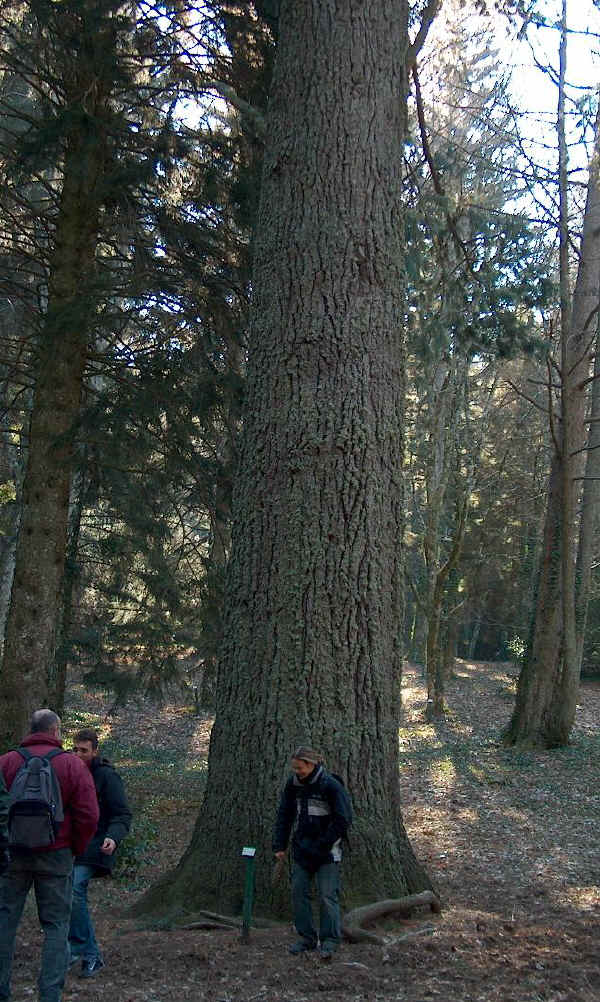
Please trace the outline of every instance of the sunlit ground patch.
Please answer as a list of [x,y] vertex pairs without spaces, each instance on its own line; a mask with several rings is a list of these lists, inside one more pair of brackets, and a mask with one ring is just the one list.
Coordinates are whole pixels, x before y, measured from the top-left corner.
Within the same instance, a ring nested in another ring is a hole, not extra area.
[[563,901],[581,910],[597,911],[600,906],[600,887],[596,885],[563,888]]

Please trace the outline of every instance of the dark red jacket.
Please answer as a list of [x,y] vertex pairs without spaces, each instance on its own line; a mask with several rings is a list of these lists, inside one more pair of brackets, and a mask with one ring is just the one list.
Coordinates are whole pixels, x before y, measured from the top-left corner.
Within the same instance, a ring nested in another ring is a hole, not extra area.
[[[87,766],[73,753],[66,752],[53,758],[50,764],[56,773],[61,791],[64,813],[64,820],[61,825],[56,840],[49,849],[71,848],[75,855],[81,855],[84,851],[95,832],[99,818],[99,811],[95,788],[91,773]],[[20,743],[34,754],[43,755],[55,748],[62,748],[60,740],[49,734],[40,732],[29,735]],[[0,756],[0,769],[9,790],[16,775],[24,761],[21,755],[14,750]]]

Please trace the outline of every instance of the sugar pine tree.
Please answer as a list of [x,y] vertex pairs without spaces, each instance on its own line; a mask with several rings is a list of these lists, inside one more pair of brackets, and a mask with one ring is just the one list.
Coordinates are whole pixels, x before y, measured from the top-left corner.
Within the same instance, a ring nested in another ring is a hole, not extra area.
[[280,911],[288,896],[271,888],[269,842],[276,797],[291,749],[300,738],[313,741],[349,783],[357,813],[347,871],[347,895],[355,901],[427,888],[429,879],[415,858],[402,825],[398,785],[398,733],[401,594],[403,331],[403,268],[400,157],[403,132],[407,43],[407,7],[383,0],[351,0],[345,5],[284,1],[280,6],[276,60],[270,99],[264,169],[254,254],[252,315],[243,438],[234,498],[234,529],[207,791],[190,847],[175,871],[152,889],[139,908],[172,913],[206,907],[238,911],[241,846],[258,846],[257,906],[260,911]]

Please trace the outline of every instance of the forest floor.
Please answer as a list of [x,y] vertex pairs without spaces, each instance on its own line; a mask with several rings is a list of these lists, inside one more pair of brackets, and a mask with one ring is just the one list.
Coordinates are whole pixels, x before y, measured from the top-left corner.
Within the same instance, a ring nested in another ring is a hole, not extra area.
[[[315,953],[292,958],[286,952],[294,937],[290,927],[253,931],[248,946],[241,943],[237,932],[145,930],[124,916],[127,907],[164,870],[175,864],[188,844],[203,789],[210,723],[177,700],[160,706],[141,700],[109,715],[110,699],[73,685],[65,727],[98,726],[106,749],[125,778],[135,812],[134,831],[122,848],[118,877],[91,884],[92,911],[107,967],[92,981],[80,981],[72,971],[67,977],[64,1002],[167,1002],[185,1000],[192,1002],[433,1002],[597,1002],[600,998],[600,783],[600,683],[583,683],[572,744],[565,749],[535,754],[503,749],[497,736],[511,713],[516,679],[512,665],[461,661],[448,691],[449,714],[440,726],[423,724],[425,694],[421,676],[411,667],[404,673],[401,780],[406,828],[418,857],[426,864],[445,904],[441,916],[422,915],[378,930],[389,939],[387,947],[344,944],[331,962],[321,963]],[[35,970],[41,938],[31,900],[19,933],[13,974],[14,1002],[35,998]]]

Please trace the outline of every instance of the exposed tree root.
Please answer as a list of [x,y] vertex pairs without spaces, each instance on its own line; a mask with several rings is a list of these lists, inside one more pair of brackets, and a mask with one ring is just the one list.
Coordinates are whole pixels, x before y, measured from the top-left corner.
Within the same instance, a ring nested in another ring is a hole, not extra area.
[[[240,930],[242,927],[242,919],[238,917],[219,914],[204,910],[200,910],[192,915],[188,916],[186,921],[181,923],[177,923],[176,928],[188,930],[199,929],[219,929]],[[251,923],[254,928],[270,928],[278,924],[265,919],[253,918]]]
[[363,924],[390,915],[399,915],[403,917],[409,917],[414,908],[425,905],[429,906],[431,911],[437,913],[441,912],[441,901],[430,889],[417,894],[408,895],[402,898],[382,900],[374,903],[356,908],[345,914],[342,919],[342,931],[344,938],[351,942],[368,942],[383,946],[387,945],[387,940],[362,928]]
[[200,910],[193,915],[188,916],[186,921],[181,923],[177,923],[177,928],[186,930],[197,929],[228,929],[232,930],[241,928],[242,920],[236,917],[223,915],[204,910]]
[[[442,910],[440,900],[432,891],[427,890],[420,893],[406,896],[402,898],[382,900],[350,910],[342,917],[342,933],[345,939],[351,943],[368,942],[382,946],[390,946],[390,939],[382,937],[363,928],[364,923],[374,921],[385,916],[396,915],[408,918],[416,907],[428,905],[432,912],[438,913]],[[187,930],[202,929],[241,930],[242,920],[236,917],[201,910],[189,917],[185,923],[177,924],[177,928]],[[394,943],[433,931],[433,927],[428,925],[421,928],[393,938]],[[252,922],[252,926],[267,928],[277,924],[268,921],[254,918]]]
[[241,927],[231,922],[221,922],[211,919],[203,919],[192,922],[179,925],[176,928],[183,930],[219,930],[234,931]]

